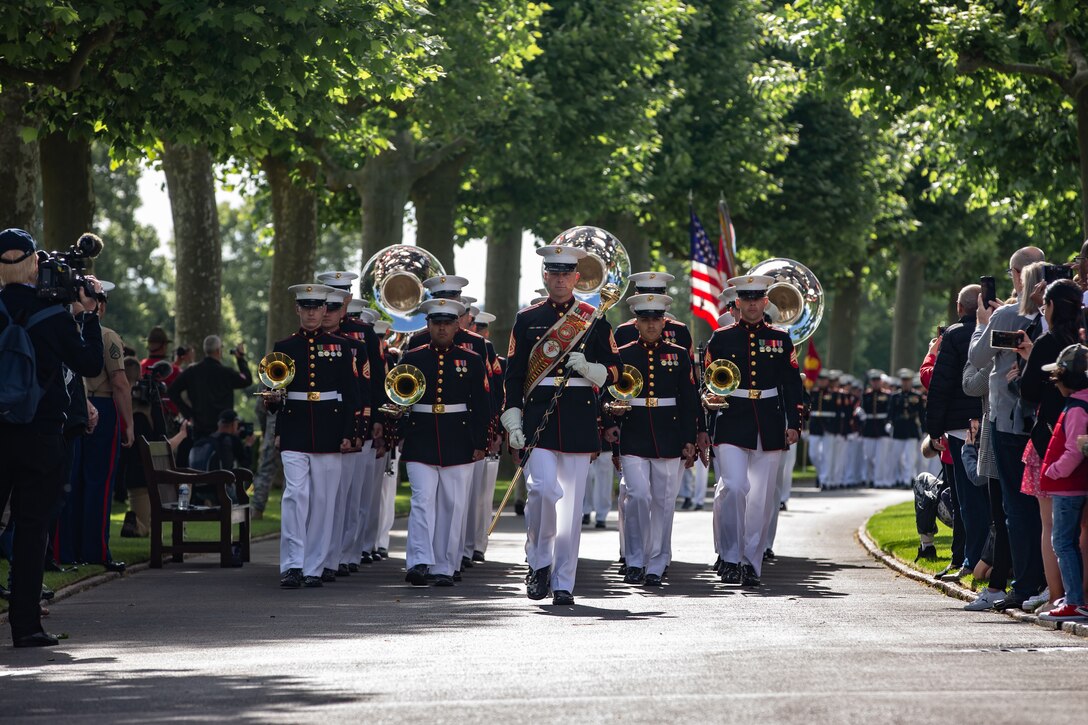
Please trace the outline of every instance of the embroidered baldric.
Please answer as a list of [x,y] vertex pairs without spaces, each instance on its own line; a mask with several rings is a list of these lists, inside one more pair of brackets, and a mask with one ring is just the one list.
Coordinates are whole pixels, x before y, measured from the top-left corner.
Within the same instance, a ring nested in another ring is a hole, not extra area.
[[594,306],[578,300],[567,313],[562,317],[539,339],[530,352],[524,394],[526,398],[541,380],[549,375],[568,352],[572,351],[586,332],[595,311]]

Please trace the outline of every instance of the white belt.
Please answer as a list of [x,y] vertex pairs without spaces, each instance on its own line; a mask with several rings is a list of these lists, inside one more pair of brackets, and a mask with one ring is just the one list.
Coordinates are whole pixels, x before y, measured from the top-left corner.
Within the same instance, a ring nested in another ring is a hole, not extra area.
[[837,415],[835,412],[827,411],[813,411],[810,413],[810,417],[816,418],[833,417]]
[[730,396],[734,397],[754,399],[778,397],[778,391],[775,387],[774,389],[761,390],[755,389],[750,390],[744,389],[737,389],[731,392]]
[[468,412],[468,408],[467,404],[437,404],[433,405],[427,404],[415,404],[410,407],[412,412],[439,414],[446,413]]
[[312,392],[287,392],[286,399],[290,400],[307,401],[314,402],[321,401],[334,400],[338,401],[342,400],[342,394],[336,391],[322,392],[310,391]]
[[[585,378],[579,377],[572,377],[567,379],[566,386],[569,387],[592,387],[592,383]],[[538,386],[549,386],[553,387],[557,386],[557,379],[554,377],[546,377],[539,382]]]
[[633,407],[650,407],[648,408],[676,406],[676,397],[669,398],[635,398],[628,401]]

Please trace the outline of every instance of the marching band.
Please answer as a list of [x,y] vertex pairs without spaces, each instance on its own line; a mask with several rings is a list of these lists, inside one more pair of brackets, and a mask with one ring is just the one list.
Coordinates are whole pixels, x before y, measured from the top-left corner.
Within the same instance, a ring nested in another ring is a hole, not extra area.
[[[445,272],[426,251],[400,245],[379,252],[362,273],[362,299],[352,299],[351,286],[361,275],[343,271],[322,272],[313,283],[293,285],[300,330],[276,344],[259,368],[265,407],[277,414],[275,436],[285,473],[280,568],[283,588],[319,587],[387,557],[399,463],[404,461],[411,490],[405,581],[412,586],[454,586],[465,569],[484,563],[488,537],[498,519],[492,504],[503,447],[519,465],[506,497],[523,483],[527,598],[573,605],[581,530],[594,510],[600,529],[611,506],[614,471],[618,471],[621,572],[629,585],[662,587],[672,556],[673,511],[684,480],[694,478],[693,497],[701,508],[711,457],[717,477],[713,499],[714,567],[722,583],[758,588],[788,491],[797,443],[807,414],[809,451],[820,487],[833,488],[859,479],[881,485],[901,484],[916,471],[923,398],[913,387],[914,372],[902,369],[897,391],[879,371],[871,371],[869,391],[854,393],[838,371],[821,371],[809,398],[804,393],[795,345],[812,334],[822,313],[822,292],[810,271],[792,260],[773,259],[728,282],[718,329],[697,353],[690,330],[670,315],[669,274],[657,271],[630,273],[620,240],[597,227],[574,227],[536,251],[542,258],[543,293],[514,319],[505,358],[498,355],[488,335],[495,318],[462,293],[469,280]],[[630,284],[629,319],[613,330],[604,315]]]

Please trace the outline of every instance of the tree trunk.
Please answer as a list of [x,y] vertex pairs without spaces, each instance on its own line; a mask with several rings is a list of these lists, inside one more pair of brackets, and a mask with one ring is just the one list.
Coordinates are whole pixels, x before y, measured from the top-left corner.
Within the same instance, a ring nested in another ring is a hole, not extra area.
[[[276,341],[286,337],[300,327],[294,301],[287,291],[289,286],[314,279],[316,250],[318,239],[318,200],[314,185],[317,173],[316,165],[306,162],[293,167],[282,157],[268,156],[261,162],[271,191],[274,237],[274,250],[272,263],[267,330],[267,353]],[[292,179],[292,170],[297,177]]]
[[487,239],[488,249],[486,271],[485,305],[487,310],[496,316],[496,321],[490,325],[491,338],[498,354],[507,355],[509,335],[519,306],[518,293],[520,281],[520,266],[522,239],[522,227],[517,213],[506,213],[495,220]]
[[415,206],[417,223],[416,243],[436,256],[447,273],[455,273],[454,252],[454,230],[462,171],[469,158],[469,154],[463,153],[449,158],[438,165],[431,173],[416,180],[411,190],[411,198]]
[[850,372],[853,368],[856,328],[860,312],[862,262],[854,262],[849,268],[850,275],[840,278],[833,286],[834,294],[831,303],[829,346],[827,367]]
[[1080,195],[1082,214],[1082,230],[1084,238],[1088,238],[1088,84],[1080,89],[1078,95],[1074,100],[1077,118],[1077,130],[1079,157],[1079,167],[1081,186]]
[[921,359],[918,349],[918,331],[925,279],[925,257],[902,245],[899,257],[899,271],[894,308],[893,329],[890,374],[901,368],[917,369]]
[[0,175],[0,218],[4,228],[12,227],[24,229],[36,237],[41,237],[41,220],[38,202],[38,190],[40,179],[39,145],[37,141],[25,143],[20,132],[23,127],[35,128],[39,123],[25,114],[24,107],[29,98],[29,90],[25,84],[14,82],[5,82],[0,93],[0,165],[4,172]]
[[218,221],[212,158],[206,147],[164,143],[163,164],[171,206],[176,252],[176,270],[175,339],[179,345],[192,345],[198,359],[203,358],[202,343],[206,336],[220,333],[221,292],[221,244]]
[[388,246],[402,243],[404,211],[415,177],[413,156],[415,147],[409,134],[401,133],[394,140],[395,146],[366,161],[360,172],[360,181],[357,191],[361,204],[362,226],[362,256],[364,264],[378,251]]
[[635,216],[628,212],[611,217],[612,228],[608,228],[623,244],[628,253],[631,265],[631,272],[647,271],[650,266],[650,256],[649,241]]
[[91,143],[85,139],[70,140],[65,132],[56,132],[44,136],[40,141],[40,157],[43,204],[43,244],[48,249],[64,249],[75,242],[82,233],[93,230],[95,207],[92,168]]

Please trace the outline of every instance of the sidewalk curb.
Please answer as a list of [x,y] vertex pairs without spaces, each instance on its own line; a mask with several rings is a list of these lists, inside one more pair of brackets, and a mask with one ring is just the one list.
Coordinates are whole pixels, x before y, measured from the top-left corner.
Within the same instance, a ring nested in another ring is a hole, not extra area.
[[[899,574],[935,589],[950,597],[956,598],[967,602],[974,601],[977,593],[959,584],[935,580],[930,574],[914,568],[895,557],[882,551],[868,534],[866,521],[857,529],[856,538],[860,544],[873,558]],[[1061,630],[1075,636],[1088,638],[1088,623],[1067,622],[1061,623],[1042,620],[1036,615],[1018,610],[1008,610],[1001,613],[1020,622],[1029,623],[1051,630]]]
[[[105,572],[74,582],[55,591],[54,598],[46,603],[47,608],[58,602],[90,589],[122,577],[141,572],[150,568],[150,561],[144,561],[126,567],[124,574],[116,572]],[[273,532],[251,539],[250,544],[257,543],[279,536],[280,532]],[[215,553],[189,554],[191,559],[201,559],[209,557],[218,557]],[[8,611],[0,612],[0,625],[8,623]]]

